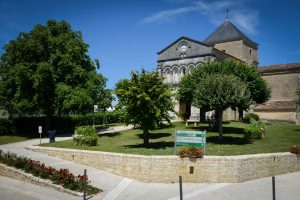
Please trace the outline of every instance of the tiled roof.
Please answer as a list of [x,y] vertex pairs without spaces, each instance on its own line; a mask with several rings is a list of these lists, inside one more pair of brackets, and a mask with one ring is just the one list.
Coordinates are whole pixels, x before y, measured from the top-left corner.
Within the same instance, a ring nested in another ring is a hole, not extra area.
[[262,66],[258,67],[258,71],[261,73],[265,73],[280,72],[285,72],[300,71],[300,63],[290,63],[286,64],[277,64],[266,66]]
[[295,102],[291,101],[269,101],[265,103],[257,105],[254,109],[254,111],[287,111],[295,111],[297,107]]
[[251,42],[257,45],[256,43],[252,41],[243,33],[233,24],[227,19],[224,23],[219,26],[213,33],[206,38],[203,42],[210,45],[218,43],[226,42],[230,41],[241,40],[246,40]]

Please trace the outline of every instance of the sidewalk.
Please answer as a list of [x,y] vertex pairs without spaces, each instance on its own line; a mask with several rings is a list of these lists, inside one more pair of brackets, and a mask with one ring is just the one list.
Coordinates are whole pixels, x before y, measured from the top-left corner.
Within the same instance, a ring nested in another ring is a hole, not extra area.
[[[178,183],[174,184],[148,183],[144,183],[123,177],[87,166],[79,164],[25,149],[25,147],[39,144],[39,139],[35,139],[26,141],[4,145],[0,145],[0,150],[12,152],[38,160],[48,165],[54,166],[56,168],[66,168],[76,175],[77,174],[83,174],[84,169],[87,169],[87,173],[92,185],[97,186],[105,191],[91,198],[91,200],[101,199],[106,200],[175,200],[179,199],[179,188]],[[246,200],[252,200],[271,199],[271,177],[236,184],[227,183],[205,184],[207,183],[191,184],[183,184],[184,200],[191,199],[230,200],[237,200],[241,199]],[[289,200],[300,199],[300,172],[284,175],[282,175],[277,177],[279,199]],[[8,192],[13,188],[11,180],[7,181],[3,180],[1,176],[1,184],[7,183],[7,186],[0,188],[0,196]],[[53,199],[62,199],[57,197],[59,197],[61,192],[56,191],[49,188],[45,188],[49,194],[53,194]],[[115,127],[112,129],[99,132],[98,134],[128,129],[131,127]],[[56,141],[71,139],[71,137],[60,137],[56,137]],[[46,138],[42,138],[42,143],[48,143],[50,139]],[[22,188],[16,192],[18,196],[22,189],[23,191],[27,188]],[[78,199],[76,196],[70,199]],[[50,199],[45,196],[45,199]],[[44,198],[36,198],[40,199]]]

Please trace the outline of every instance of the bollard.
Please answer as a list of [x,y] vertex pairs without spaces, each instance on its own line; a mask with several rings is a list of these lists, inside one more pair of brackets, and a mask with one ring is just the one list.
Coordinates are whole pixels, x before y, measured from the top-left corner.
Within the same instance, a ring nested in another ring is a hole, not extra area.
[[275,189],[275,178],[276,177],[272,176],[272,188],[273,200],[276,200]]
[[83,194],[83,200],[86,200],[86,192],[87,182],[86,184],[87,180],[87,171],[88,170],[84,169],[84,179]]
[[180,196],[180,200],[183,200],[182,185],[182,176],[179,176],[179,184]]

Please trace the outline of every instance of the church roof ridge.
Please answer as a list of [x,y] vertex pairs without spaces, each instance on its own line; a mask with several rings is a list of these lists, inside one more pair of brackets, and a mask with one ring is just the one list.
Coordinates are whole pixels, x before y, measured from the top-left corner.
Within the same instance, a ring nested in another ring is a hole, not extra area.
[[203,42],[210,45],[213,45],[217,43],[227,42],[232,41],[241,40],[245,40],[250,42],[257,46],[258,44],[251,40],[242,32],[228,19],[226,19],[215,31],[206,38]]
[[197,40],[190,38],[186,36],[182,36],[180,37],[169,45],[160,51],[156,53],[159,54],[161,54],[162,53],[170,47],[179,41],[183,39],[186,40],[199,44],[204,45],[202,46],[213,47],[210,45]]

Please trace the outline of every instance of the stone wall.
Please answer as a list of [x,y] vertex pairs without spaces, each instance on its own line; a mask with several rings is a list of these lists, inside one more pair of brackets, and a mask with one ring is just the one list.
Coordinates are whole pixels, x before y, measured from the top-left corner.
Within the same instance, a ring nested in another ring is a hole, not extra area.
[[296,91],[299,87],[299,79],[300,73],[290,73],[288,74],[278,74],[264,75],[262,76],[265,81],[269,84],[272,90],[271,95],[271,99],[269,100],[283,100],[292,101],[297,99]]
[[240,182],[252,180],[273,175],[277,175],[292,172],[300,171],[300,157],[293,154],[287,153],[260,154],[254,155],[230,156],[206,156],[205,158],[192,161],[187,158],[182,159],[177,156],[151,156],[135,155],[103,152],[66,149],[47,147],[40,147],[34,146],[29,149],[78,163],[90,166],[113,173],[130,178],[145,182],[155,182],[168,183],[177,182],[179,175],[183,176],[184,182],[188,182],[199,183],[203,182],[207,183],[236,182]]
[[253,112],[256,114],[264,121],[275,122],[285,122],[295,124],[295,123],[297,124],[299,123],[299,119],[297,119],[297,113],[292,111],[285,111],[287,112],[281,111],[269,111],[271,112],[265,111],[262,111],[258,112]]
[[[221,51],[225,50],[225,53],[229,54],[250,64],[254,63],[258,63],[258,56],[257,49],[252,48],[250,47],[241,40],[237,41],[233,41],[215,44],[214,47],[219,50]],[[251,56],[250,53],[250,49],[251,51]]]

